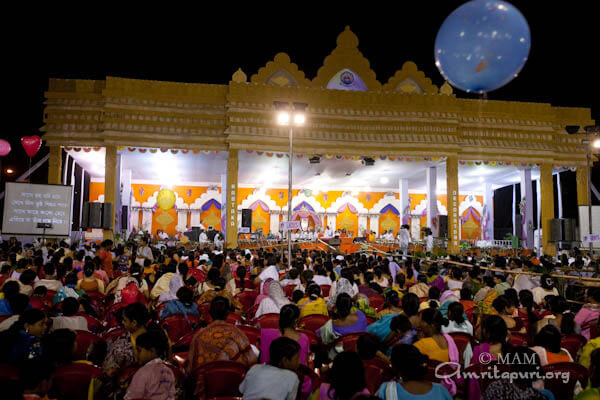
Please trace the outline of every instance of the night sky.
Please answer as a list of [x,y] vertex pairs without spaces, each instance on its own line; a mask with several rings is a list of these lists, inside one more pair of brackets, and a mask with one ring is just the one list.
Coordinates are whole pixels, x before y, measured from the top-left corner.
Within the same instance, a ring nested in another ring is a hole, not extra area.
[[[2,137],[11,141],[13,152],[3,160],[3,167],[11,167],[22,173],[27,167],[26,156],[19,142],[21,136],[38,134],[42,125],[43,93],[47,90],[49,78],[73,78],[104,79],[107,75],[145,79],[226,84],[240,66],[249,77],[280,52],[286,52],[310,80],[314,78],[325,57],[335,48],[337,36],[348,24],[359,39],[359,49],[369,61],[380,82],[384,84],[405,61],[411,60],[439,87],[444,81],[434,65],[433,48],[437,31],[448,14],[464,2],[460,1],[422,0],[418,1],[335,3],[324,9],[325,2],[308,3],[292,2],[289,9],[281,5],[260,8],[253,3],[229,3],[221,10],[202,8],[169,8],[165,2],[155,9],[148,3],[133,11],[98,2],[96,9],[56,8],[16,13],[9,18],[17,25],[2,28],[4,35],[4,96],[5,100]],[[503,88],[489,93],[488,99],[544,102],[558,106],[591,107],[593,120],[600,121],[600,79],[597,59],[600,40],[595,1],[545,2],[521,0],[512,2],[524,15],[531,26],[532,46],[528,61],[518,77]],[[575,207],[573,185],[567,182],[570,193],[562,194],[565,207]],[[600,168],[596,166],[593,181],[600,190]],[[32,181],[43,182],[46,172],[42,168]],[[458,96],[476,98],[460,92],[454,89]]]

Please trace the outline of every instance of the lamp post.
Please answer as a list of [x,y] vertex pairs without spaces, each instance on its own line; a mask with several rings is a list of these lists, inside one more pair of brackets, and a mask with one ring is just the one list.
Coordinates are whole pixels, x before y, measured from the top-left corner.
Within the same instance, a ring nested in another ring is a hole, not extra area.
[[[587,193],[588,213],[588,232],[591,237],[593,233],[592,226],[592,216],[591,177],[592,172],[591,169],[591,158],[592,148],[599,149],[600,147],[600,138],[596,138],[593,140],[589,139],[591,134],[596,134],[600,133],[600,126],[589,125],[585,127],[586,134],[586,138],[585,142],[587,150],[586,154],[587,168],[587,183],[588,189]],[[593,243],[590,236],[589,248],[590,258],[594,257],[593,256]]]
[[288,156],[289,160],[288,173],[288,226],[287,230],[288,264],[288,269],[291,269],[291,231],[289,227],[292,216],[292,172],[293,150],[293,126],[303,126],[305,123],[305,110],[308,104],[302,103],[292,103],[276,101],[275,100],[274,105],[277,112],[277,123],[282,126],[289,126],[289,149]]

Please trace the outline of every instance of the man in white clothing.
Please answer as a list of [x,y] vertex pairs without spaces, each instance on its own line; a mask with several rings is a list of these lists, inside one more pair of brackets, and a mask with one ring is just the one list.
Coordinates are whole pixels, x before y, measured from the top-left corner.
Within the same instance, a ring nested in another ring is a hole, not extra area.
[[409,226],[407,225],[402,225],[402,226],[398,234],[398,238],[400,246],[401,251],[402,251],[404,256],[406,256],[408,251],[408,248],[410,243],[410,239]]
[[136,258],[135,262],[139,265],[143,267],[144,265],[144,261],[147,259],[151,261],[149,262],[153,262],[154,258],[152,252],[152,251],[148,245],[148,242],[146,238],[142,238],[139,246],[136,253]]

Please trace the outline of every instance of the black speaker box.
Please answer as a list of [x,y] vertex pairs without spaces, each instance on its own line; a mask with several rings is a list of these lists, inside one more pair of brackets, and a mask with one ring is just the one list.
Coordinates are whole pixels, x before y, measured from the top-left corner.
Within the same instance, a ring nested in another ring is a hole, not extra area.
[[103,216],[103,203],[85,202],[83,208],[82,225],[82,229],[98,229],[103,228],[102,218]]
[[112,203],[102,203],[102,224],[101,228],[106,229],[113,229],[113,207]]
[[522,239],[523,228],[522,221],[523,218],[521,214],[516,214],[515,217],[515,235],[518,239]]
[[448,216],[446,215],[440,215],[436,218],[438,218],[437,224],[438,230],[438,237],[441,238],[447,238],[448,236]]
[[250,209],[242,209],[242,227],[251,228],[252,226],[252,210]]
[[124,205],[122,206],[121,221],[121,230],[127,230],[128,226],[128,218],[129,220],[128,206]]
[[187,232],[186,235],[190,240],[194,242],[198,242],[201,229],[200,227],[192,227],[192,228],[191,232]]

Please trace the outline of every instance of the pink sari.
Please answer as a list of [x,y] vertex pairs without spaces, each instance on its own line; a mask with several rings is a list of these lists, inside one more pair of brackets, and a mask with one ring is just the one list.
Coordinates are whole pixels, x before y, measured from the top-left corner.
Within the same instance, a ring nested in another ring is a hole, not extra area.
[[254,305],[258,305],[264,299],[269,297],[268,293],[269,293],[270,284],[273,280],[272,278],[268,278],[263,284],[261,292],[256,298]]

